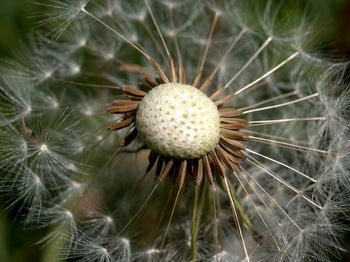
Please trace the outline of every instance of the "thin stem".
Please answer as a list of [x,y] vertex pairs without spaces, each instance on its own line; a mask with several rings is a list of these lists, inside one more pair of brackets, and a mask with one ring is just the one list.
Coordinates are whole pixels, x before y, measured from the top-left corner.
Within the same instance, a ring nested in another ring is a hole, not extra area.
[[210,80],[212,80],[222,64],[225,60],[226,57],[236,45],[238,42],[243,36],[246,33],[247,29],[245,28],[243,28],[236,37],[235,37],[227,48],[224,54],[221,58],[218,63],[209,77]]
[[327,119],[326,117],[310,117],[308,118],[295,118],[279,119],[267,120],[249,121],[249,125],[250,127],[255,126],[259,126],[275,124],[292,122],[309,121],[318,121],[323,120],[323,121]]
[[[257,180],[244,169],[242,167],[242,169],[246,175],[254,181],[254,182],[266,195],[277,207],[295,226],[300,232],[302,230],[298,225],[288,214],[276,201],[260,184]],[[257,195],[259,195],[258,193]]]
[[228,83],[223,87],[228,88],[233,81],[251,64],[254,60],[268,45],[272,40],[273,39],[272,37],[268,37],[265,41],[259,48],[251,57],[242,67],[228,82]]
[[85,83],[73,81],[66,80],[54,78],[56,80],[64,83],[71,84],[78,86],[89,87],[103,88],[110,89],[121,90],[122,88],[117,86],[109,85],[95,84]]
[[155,240],[157,235],[162,222],[166,212],[171,199],[173,195],[174,187],[172,187],[171,192],[170,190],[169,195],[167,199],[163,209],[160,217],[156,227],[153,233],[153,238],[152,236],[153,241],[153,245],[151,246],[154,246],[154,240]]
[[143,22],[145,21],[140,21],[141,26],[144,28],[151,38],[156,48],[161,55],[164,56],[164,54],[161,46],[155,37],[148,25],[148,23]]
[[246,147],[246,151],[259,156],[266,159],[278,164],[287,168],[299,174],[313,182],[317,182],[318,181],[314,179],[307,175],[292,167],[279,161],[254,151],[247,148]]
[[229,197],[230,201],[231,208],[234,216],[235,221],[239,234],[244,252],[245,256],[245,259],[248,261],[246,262],[250,262],[250,260],[247,249],[243,234],[243,233],[239,220],[236,208],[235,203],[231,194],[231,190],[230,190],[226,176],[223,176],[223,180],[225,189]]
[[267,138],[276,139],[279,141],[289,142],[290,143],[302,145],[301,144],[308,146],[306,145],[310,145],[310,142],[308,141],[304,141],[300,140],[290,139],[283,137],[275,135],[265,134],[267,133],[258,132],[246,129],[245,128],[244,132],[247,133],[251,134],[256,135],[259,137]]
[[242,111],[259,106],[265,104],[272,102],[279,99],[284,98],[291,96],[296,95],[296,93],[297,92],[293,91],[282,95],[280,95],[264,100],[261,101],[257,103],[253,104],[250,105],[239,109],[241,111]]
[[165,50],[168,57],[171,57],[169,50],[165,42],[163,35],[157,22],[150,6],[148,0],[144,0],[144,2],[147,8],[150,15],[155,26],[161,40]]
[[237,212],[238,216],[241,218],[242,222],[246,227],[252,234],[252,235],[256,234],[256,233],[252,224],[248,216],[245,212],[244,209],[240,203],[239,199],[235,191],[230,183],[227,185],[229,185],[230,193],[234,202]]
[[148,202],[158,187],[160,183],[160,181],[157,181],[157,182],[150,193],[141,206],[135,214],[123,228],[118,233],[118,235],[121,235],[129,226],[138,216],[146,206]]
[[179,185],[174,203],[169,219],[160,247],[160,251],[162,249],[166,239],[170,226],[175,210],[180,194],[182,190],[183,186],[186,176],[187,164],[187,160],[183,160],[180,166],[180,169],[178,179]]
[[162,250],[163,247],[169,230],[170,226],[175,210],[176,206],[178,202],[179,197],[181,192],[182,187],[180,186],[179,186],[176,196],[171,213],[169,218],[165,232],[160,246],[160,250]]
[[245,193],[249,199],[257,213],[262,222],[268,231],[275,244],[279,251],[280,249],[280,248],[278,244],[276,239],[272,233],[269,227],[260,213],[254,201],[250,195],[250,194],[244,185],[244,184],[237,173],[233,171],[233,173],[241,185]]
[[150,61],[151,59],[151,57],[144,51],[132,42],[119,32],[94,15],[88,11],[84,8],[82,8],[82,11],[93,19],[95,20],[104,26],[119,37],[120,38],[129,44],[143,55],[147,58],[146,59]]
[[[179,64],[182,64],[182,56],[181,54],[178,40],[177,35],[178,34],[174,33],[174,42]],[[168,10],[169,10],[169,14],[171,21],[171,25],[175,28],[174,18],[174,14],[173,9],[169,7]]]
[[279,69],[290,61],[292,60],[299,55],[299,52],[295,52],[285,60],[270,70],[260,77],[254,81],[247,85],[235,92],[236,95],[244,91],[267,77],[273,73],[277,70]]
[[203,69],[208,52],[212,38],[218,19],[220,15],[220,13],[219,12],[215,12],[212,23],[210,29],[208,39],[206,43],[206,46],[201,60],[200,67],[198,71],[201,72]]
[[242,112],[242,115],[245,114],[261,111],[278,108],[280,107],[287,106],[300,102],[305,101],[318,96],[319,95],[318,93],[314,93],[314,94],[297,99],[290,101],[275,105],[259,108],[248,110]]
[[258,142],[280,145],[285,146],[296,149],[296,150],[300,149],[308,151],[311,151],[324,154],[328,154],[330,152],[328,151],[323,150],[307,147],[302,146],[289,143],[279,141],[270,139],[262,138],[254,136],[249,136],[249,138]]
[[256,166],[275,179],[285,186],[291,190],[295,193],[299,195],[308,202],[312,204],[314,206],[320,209],[322,209],[322,207],[307,197],[298,189],[291,185],[286,181],[270,170],[260,162],[251,156],[247,154],[244,154],[250,158],[251,160],[248,159],[249,162]]

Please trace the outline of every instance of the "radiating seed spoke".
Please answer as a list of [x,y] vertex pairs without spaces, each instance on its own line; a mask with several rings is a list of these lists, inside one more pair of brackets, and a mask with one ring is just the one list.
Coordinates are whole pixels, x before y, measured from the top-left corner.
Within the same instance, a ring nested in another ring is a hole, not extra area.
[[269,44],[273,39],[272,37],[268,37],[265,41],[258,49],[249,59],[235,75],[226,83],[224,87],[227,88],[231,85],[232,82],[236,80],[236,79],[241,73],[245,71],[245,70],[254,60]]
[[225,189],[228,196],[230,200],[230,203],[233,215],[234,215],[235,223],[237,227],[238,231],[241,241],[243,249],[244,249],[245,259],[247,259],[247,262],[251,261],[250,260],[247,249],[245,241],[239,219],[234,201],[233,200],[226,176],[223,176],[223,180]]
[[233,171],[233,173],[236,178],[239,182],[243,189],[246,195],[249,199],[257,213],[260,219],[264,225],[272,239],[273,239],[274,243],[279,251],[280,249],[280,248],[277,241],[275,237],[271,231],[265,220],[262,216],[250,194],[244,185],[243,181],[242,181],[237,173]]
[[166,43],[164,39],[164,37],[161,31],[158,23],[150,6],[148,0],[144,0],[144,2],[151,17],[154,25],[155,25],[156,29],[161,40],[167,55],[167,57],[171,57],[171,55],[168,48]]
[[287,168],[297,173],[313,182],[317,182],[318,181],[300,171],[290,166],[272,158],[268,157],[264,155],[254,151],[247,148],[246,147],[246,151],[259,156],[266,159],[278,164]]
[[208,79],[212,80],[218,71],[221,65],[224,63],[225,59],[227,56],[241,39],[247,31],[247,30],[248,29],[244,28],[237,34],[239,35],[235,36],[231,42],[226,49],[226,50],[223,56],[222,56],[214,69]]
[[235,92],[235,94],[238,94],[253,86],[273,73],[277,70],[284,66],[286,64],[290,61],[292,60],[300,54],[299,51],[294,53],[285,60],[270,70],[260,77],[254,81],[247,85]]
[[302,230],[299,226],[290,216],[270,194],[262,187],[258,181],[243,168],[241,169],[246,173],[248,177],[254,181],[254,182],[265,194],[276,206],[295,226],[300,232]]
[[120,38],[129,44],[138,51],[144,56],[145,56],[147,60],[150,60],[151,58],[144,50],[139,47],[126,37],[119,32],[103,21],[88,11],[84,8],[83,7],[82,11],[93,19],[101,24]]
[[257,167],[262,170],[267,174],[275,179],[288,188],[298,195],[299,195],[308,202],[314,206],[320,209],[322,209],[322,206],[319,205],[313,201],[309,198],[304,195],[300,190],[291,185],[286,181],[270,170],[264,165],[260,162],[251,156],[246,154],[247,157],[251,159],[249,160],[248,158],[248,161]]
[[310,117],[308,118],[289,118],[281,119],[263,120],[253,121],[249,121],[249,125],[250,127],[255,126],[269,125],[276,124],[294,122],[313,121],[323,121],[328,119],[325,117]]
[[282,146],[286,146],[293,149],[298,150],[303,150],[315,152],[323,154],[327,154],[330,152],[328,151],[322,150],[308,147],[297,145],[291,143],[283,142],[275,140],[263,138],[258,137],[254,136],[249,136],[250,139],[258,142],[265,143],[272,145]]
[[242,114],[247,114],[251,113],[256,112],[273,109],[282,107],[291,105],[297,103],[301,102],[306,101],[315,97],[319,96],[319,94],[318,93],[314,93],[314,94],[297,99],[290,101],[279,104],[274,105],[265,107],[248,110],[242,112]]
[[273,102],[280,99],[292,96],[297,95],[296,91],[292,91],[282,95],[275,96],[271,98],[266,99],[256,103],[252,104],[249,105],[239,109],[241,111],[245,111],[249,109],[254,108],[258,106],[260,106],[268,103]]

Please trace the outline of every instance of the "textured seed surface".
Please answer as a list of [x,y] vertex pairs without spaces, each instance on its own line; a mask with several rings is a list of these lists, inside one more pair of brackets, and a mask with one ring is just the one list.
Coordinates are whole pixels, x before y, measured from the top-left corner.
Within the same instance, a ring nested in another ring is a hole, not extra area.
[[171,83],[160,85],[152,89],[142,100],[139,104],[136,117],[136,127],[141,137],[149,148],[165,156],[169,156],[182,159],[184,158],[189,159],[198,158],[203,156],[216,146],[219,140],[220,126],[220,117],[216,105],[202,92],[193,86],[181,84]]

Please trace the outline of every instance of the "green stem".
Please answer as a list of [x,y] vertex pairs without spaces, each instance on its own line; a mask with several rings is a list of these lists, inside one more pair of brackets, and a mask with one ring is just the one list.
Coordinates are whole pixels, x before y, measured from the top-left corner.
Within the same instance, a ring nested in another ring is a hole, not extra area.
[[191,256],[193,261],[195,261],[197,258],[197,251],[198,253],[197,246],[197,237],[198,233],[199,221],[200,220],[198,214],[199,202],[198,204],[199,196],[199,185],[196,185],[195,188],[195,193],[194,200],[192,217],[191,232]]
[[191,232],[191,249],[192,261],[196,261],[198,255],[197,240],[200,223],[203,216],[203,212],[205,211],[205,205],[208,199],[206,193],[208,193],[207,188],[207,182],[205,181],[200,184],[195,186],[195,195],[194,200],[192,217]]

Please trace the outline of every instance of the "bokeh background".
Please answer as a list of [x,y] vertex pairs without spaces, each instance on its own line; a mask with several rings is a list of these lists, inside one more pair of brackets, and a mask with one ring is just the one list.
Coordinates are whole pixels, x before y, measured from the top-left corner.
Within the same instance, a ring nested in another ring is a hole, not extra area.
[[[291,12],[301,13],[308,7],[311,15],[308,18],[314,25],[313,29],[316,48],[325,55],[340,60],[350,61],[350,0],[286,0],[283,2],[294,1],[298,1],[300,10],[291,10]],[[0,205],[0,262],[52,262],[57,261],[56,255],[51,256],[50,261],[42,261],[47,248],[36,244],[47,232],[43,231],[32,231],[29,229],[25,230],[18,217],[18,210],[14,209],[6,212],[1,211],[3,207]],[[0,59],[4,59],[7,57],[13,57],[15,53],[20,51],[21,44],[28,42],[28,36],[35,28],[36,19],[35,15],[37,7],[29,0],[0,0]],[[350,251],[350,234],[342,239],[346,248]],[[350,261],[350,256],[344,256],[340,261]],[[339,259],[334,259],[334,261],[339,261]],[[276,0],[278,3],[282,0]]]

